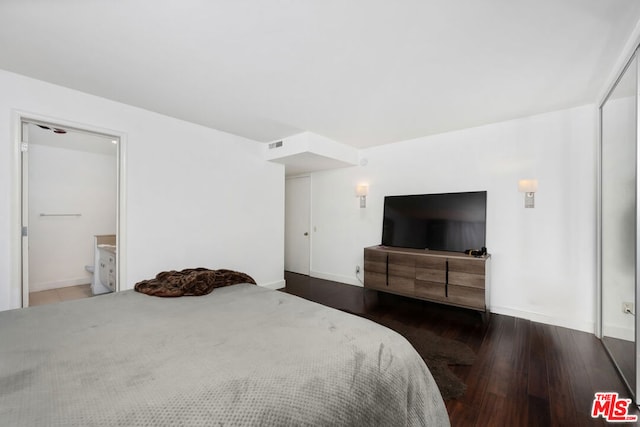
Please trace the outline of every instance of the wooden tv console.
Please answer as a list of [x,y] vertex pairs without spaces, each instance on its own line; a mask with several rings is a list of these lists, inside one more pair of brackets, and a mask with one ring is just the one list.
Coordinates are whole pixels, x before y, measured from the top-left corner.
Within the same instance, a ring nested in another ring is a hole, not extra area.
[[364,286],[368,288],[425,300],[473,309],[484,312],[488,311],[486,302],[489,282],[489,266],[490,254],[478,257],[455,252],[451,252],[411,249],[380,246],[364,248]]

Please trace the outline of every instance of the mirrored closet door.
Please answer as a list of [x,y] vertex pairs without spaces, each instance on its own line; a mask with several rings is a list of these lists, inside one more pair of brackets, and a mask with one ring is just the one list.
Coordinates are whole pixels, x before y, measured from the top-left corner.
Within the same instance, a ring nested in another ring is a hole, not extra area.
[[601,301],[600,313],[602,340],[604,345],[631,392],[636,403],[638,403],[638,356],[636,314],[637,293],[639,273],[638,227],[640,219],[638,205],[638,83],[637,51],[600,108],[601,131],[600,146],[600,216],[600,249],[599,253]]

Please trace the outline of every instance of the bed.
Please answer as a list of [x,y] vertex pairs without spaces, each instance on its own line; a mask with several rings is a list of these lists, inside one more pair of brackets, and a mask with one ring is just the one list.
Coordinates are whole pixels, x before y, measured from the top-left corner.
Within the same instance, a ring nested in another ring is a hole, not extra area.
[[266,425],[352,426],[449,425],[447,413],[438,389],[424,362],[410,344],[398,334],[373,322],[280,292],[248,284],[239,284],[217,289],[209,295],[198,297],[160,298],[129,291],[43,306],[0,312],[0,421],[5,426],[124,426],[205,425],[209,426]]

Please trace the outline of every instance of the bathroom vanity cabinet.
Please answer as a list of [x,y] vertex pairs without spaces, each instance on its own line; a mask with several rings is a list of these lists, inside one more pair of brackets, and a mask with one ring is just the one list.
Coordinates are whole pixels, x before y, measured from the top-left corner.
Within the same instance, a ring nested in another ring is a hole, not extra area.
[[107,245],[101,245],[98,247],[99,253],[99,277],[102,284],[108,287],[111,291],[115,291],[116,267],[116,262],[115,249]]
[[94,264],[87,270],[92,272],[93,276],[91,280],[91,290],[93,295],[98,295],[106,293],[113,292],[117,289],[117,270],[116,266],[117,260],[117,239],[115,234],[109,235],[94,235]]

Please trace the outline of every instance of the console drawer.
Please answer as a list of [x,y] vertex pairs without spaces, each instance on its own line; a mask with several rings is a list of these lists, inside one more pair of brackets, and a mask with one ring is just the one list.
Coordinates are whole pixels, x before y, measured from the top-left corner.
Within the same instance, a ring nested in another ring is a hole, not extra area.
[[415,283],[414,291],[417,296],[429,299],[444,300],[445,298],[445,287],[444,283],[438,283],[427,281],[420,280],[416,280]]
[[483,310],[485,310],[485,293],[483,289],[465,286],[449,285],[448,288],[448,300],[452,303]]
[[364,278],[364,283],[365,287],[370,287],[380,289],[385,289],[387,286],[386,282],[387,278],[385,273],[378,273],[370,271],[365,269]]
[[458,285],[471,287],[480,289],[484,290],[485,286],[485,276],[483,275],[464,273],[453,271],[449,271],[448,278],[448,283],[451,285]]

